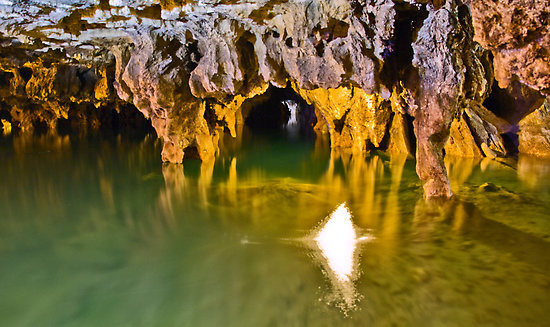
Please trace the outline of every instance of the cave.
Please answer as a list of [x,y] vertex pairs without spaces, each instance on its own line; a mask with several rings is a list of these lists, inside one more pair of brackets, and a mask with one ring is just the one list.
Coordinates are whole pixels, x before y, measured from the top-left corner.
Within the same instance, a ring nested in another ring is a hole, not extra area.
[[123,326],[547,326],[550,291],[550,0],[262,0],[62,0],[0,0],[0,301],[0,326]]
[[317,122],[313,105],[308,104],[289,86],[285,88],[278,88],[271,85],[264,94],[243,102],[242,111],[246,126],[253,134],[285,134],[288,136],[307,136],[311,137],[315,134],[313,129]]

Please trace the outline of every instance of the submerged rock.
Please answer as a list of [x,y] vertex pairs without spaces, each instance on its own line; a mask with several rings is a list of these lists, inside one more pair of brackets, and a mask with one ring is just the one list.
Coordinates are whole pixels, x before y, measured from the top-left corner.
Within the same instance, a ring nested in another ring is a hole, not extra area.
[[[240,2],[209,0],[162,1],[120,0],[70,1],[56,2],[32,0],[24,2],[0,1],[0,118],[16,130],[31,130],[37,126],[56,128],[65,121],[86,122],[94,126],[132,118],[127,112],[137,109],[149,120],[163,142],[162,161],[177,162],[194,157],[209,161],[218,153],[219,142],[225,132],[236,138],[250,110],[243,110],[248,100],[263,94],[271,87],[290,88],[315,108],[316,130],[329,132],[331,147],[359,155],[373,148],[395,152],[416,153],[417,169],[428,197],[450,197],[451,191],[443,159],[445,152],[461,155],[497,157],[509,155],[511,145],[501,134],[516,133],[519,120],[532,111],[549,92],[548,62],[544,59],[548,49],[547,12],[535,8],[548,8],[548,1],[496,1],[489,3],[453,0],[439,1],[386,0],[279,1],[251,0]],[[494,77],[502,89],[516,97],[511,113],[483,107],[495,93]],[[515,18],[510,21],[505,14],[525,20],[523,29]],[[535,138],[522,134],[523,144]],[[548,126],[546,120],[536,120],[543,126]],[[542,128],[529,132],[542,134]],[[519,61],[526,54],[530,60]]]

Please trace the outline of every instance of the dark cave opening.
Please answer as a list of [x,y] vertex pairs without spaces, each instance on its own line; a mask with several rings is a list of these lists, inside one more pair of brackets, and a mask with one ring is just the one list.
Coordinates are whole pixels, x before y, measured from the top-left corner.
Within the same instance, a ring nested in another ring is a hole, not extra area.
[[19,69],[19,73],[21,77],[22,77],[25,82],[28,82],[32,77],[32,73],[33,75],[32,69],[28,67],[24,67],[24,66],[20,68]]
[[398,3],[396,6],[396,14],[393,39],[387,40],[383,40],[385,47],[383,54],[384,62],[380,76],[381,80],[386,86],[390,87],[394,85],[399,81],[406,80],[406,77],[411,75],[409,70],[414,69],[412,65],[413,53],[412,44],[416,36],[417,31],[421,26],[423,21],[427,18],[428,14],[427,10],[423,7],[419,7],[405,3]]
[[519,153],[519,124],[522,119],[541,106],[544,102],[544,98],[539,92],[521,84],[516,78],[505,88],[501,88],[495,80],[493,83],[491,92],[484,102],[483,105],[498,117],[503,119],[509,124],[508,129],[505,133],[501,134],[506,150],[508,154],[515,155]]
[[491,93],[484,102],[483,105],[497,116],[504,119],[511,124],[518,124],[520,120],[543,104],[544,98],[539,92],[521,84],[518,80],[513,80],[506,89],[501,88],[496,81],[493,83]]
[[257,79],[257,73],[259,69],[258,62],[255,54],[254,45],[256,38],[254,35],[248,32],[244,32],[239,38],[236,43],[236,46],[239,51],[236,52],[239,56],[239,60],[241,67],[243,67],[244,78],[243,79],[243,86],[245,89],[249,87],[249,83],[255,79]]
[[70,107],[67,119],[59,118],[56,124],[58,133],[63,134],[71,134],[82,131],[91,132],[97,131],[103,134],[110,134],[114,135],[125,134],[138,136],[139,135],[144,135],[155,132],[150,120],[146,118],[134,105],[126,103],[105,105],[98,108],[92,105],[86,105],[70,104]]
[[[100,133],[106,135],[144,135],[154,132],[151,122],[133,105],[126,103],[112,103],[96,107],[90,103],[67,103],[63,104],[55,103],[37,103],[15,98],[11,98],[6,101],[0,101],[0,119],[7,121],[11,124],[11,133],[19,134],[28,131],[38,135],[54,132],[63,135],[90,133]],[[52,108],[60,107],[68,107],[66,118],[59,117],[59,113],[54,112]]]
[[14,76],[14,74],[10,72],[0,72],[0,88],[4,89],[8,89],[10,85],[11,80]]
[[243,103],[242,110],[243,116],[245,120],[245,125],[252,134],[276,134],[280,133],[294,136],[311,137],[315,135],[313,128],[317,122],[317,118],[315,114],[314,106],[307,104],[289,85],[285,88],[278,88],[271,85],[266,92],[261,95],[248,100]]

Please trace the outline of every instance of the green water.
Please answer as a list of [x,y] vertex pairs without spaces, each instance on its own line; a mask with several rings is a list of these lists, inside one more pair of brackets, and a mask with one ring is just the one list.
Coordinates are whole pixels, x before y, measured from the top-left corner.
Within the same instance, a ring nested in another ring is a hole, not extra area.
[[[28,137],[4,137],[0,142],[0,326],[433,326],[550,326],[550,162],[520,156],[519,161],[469,160],[449,158],[448,166],[457,200],[444,204],[425,203],[412,159],[372,154],[360,159],[328,153],[325,145],[306,140],[251,138],[242,140],[242,148],[230,143],[215,163],[203,164],[191,160],[182,165],[161,165],[159,143],[153,138],[47,135]],[[348,234],[334,231],[329,242],[321,245],[319,238],[337,215]],[[344,216],[331,213],[343,203]],[[349,274],[338,273],[338,259]]]

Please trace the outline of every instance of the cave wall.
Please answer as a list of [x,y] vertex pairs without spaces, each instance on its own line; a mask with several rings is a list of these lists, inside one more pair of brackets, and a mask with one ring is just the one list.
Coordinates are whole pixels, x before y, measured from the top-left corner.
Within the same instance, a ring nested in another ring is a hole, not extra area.
[[0,116],[3,125],[25,131],[40,126],[52,129],[66,120],[101,124],[116,112],[137,110],[148,119],[163,142],[162,160],[177,163],[190,156],[209,161],[217,155],[219,141],[225,132],[235,137],[243,120],[242,104],[247,100],[264,94],[270,86],[291,87],[308,103],[314,105],[317,118],[316,130],[330,134],[331,147],[360,155],[373,148],[416,155],[418,173],[428,197],[450,197],[451,193],[443,158],[445,154],[496,157],[508,156],[517,151],[548,155],[548,109],[543,104],[550,91],[548,1],[501,0],[488,2],[472,1],[355,0],[309,1],[288,0],[231,2],[214,0],[200,1],[143,1],[139,0],[50,2],[31,0],[26,2],[4,1],[0,4]]
[[20,46],[12,46],[13,40],[2,39],[4,46],[0,48],[0,117],[4,126],[9,126],[9,131],[30,132],[54,130],[65,132],[81,130],[96,130],[102,127],[106,129],[133,128],[147,129],[149,124],[133,105],[118,98],[114,88],[114,58],[108,51],[97,51],[94,62],[85,64],[77,61],[63,60],[61,51],[51,49],[42,53]]

